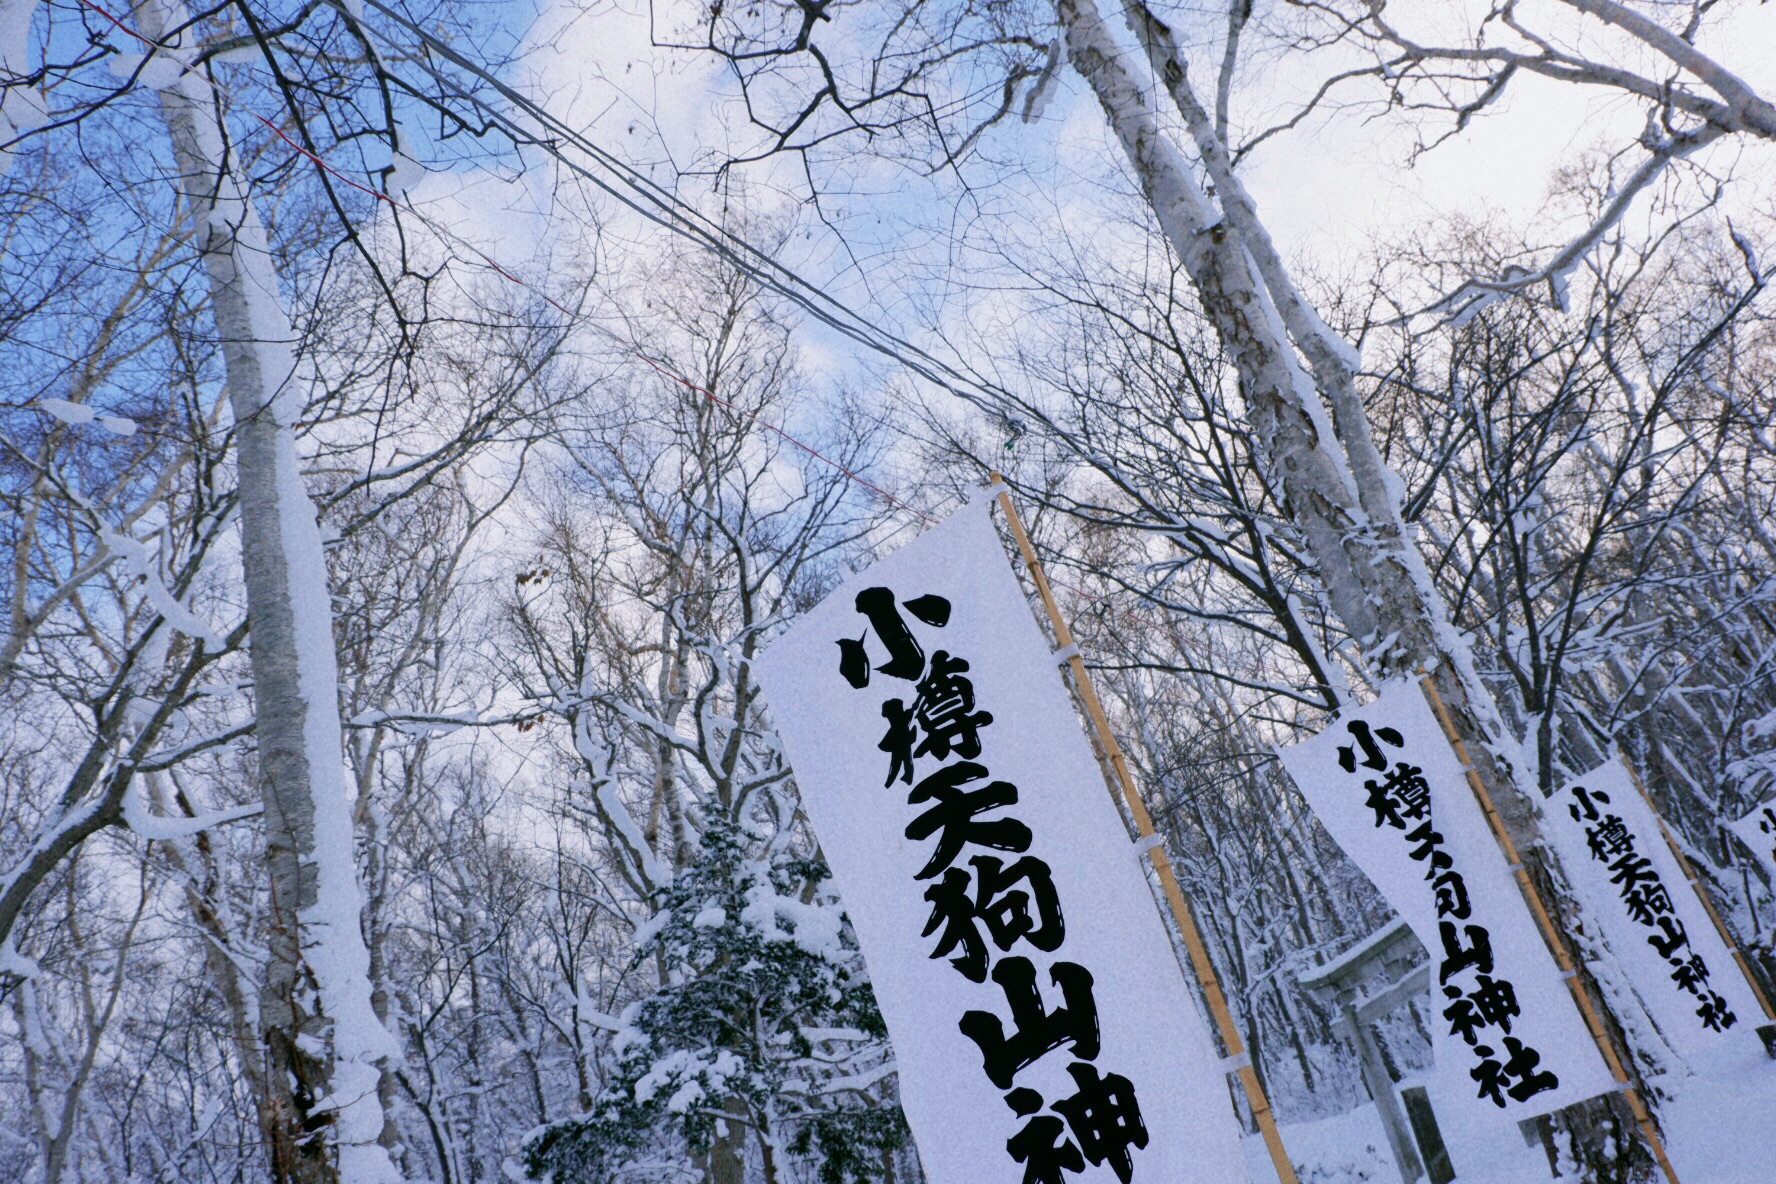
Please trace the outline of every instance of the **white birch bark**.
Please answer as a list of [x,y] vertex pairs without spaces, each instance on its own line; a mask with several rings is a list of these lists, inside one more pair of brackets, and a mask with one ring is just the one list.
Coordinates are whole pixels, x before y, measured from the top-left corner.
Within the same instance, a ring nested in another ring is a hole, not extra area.
[[[1776,106],[1762,97],[1752,86],[1701,51],[1689,40],[1646,16],[1612,0],[1562,0],[1570,6],[1617,27],[1700,80],[1719,96],[1722,107],[1705,112],[1709,122],[1728,132],[1749,134],[1768,139],[1776,139]],[[1598,70],[1599,76],[1609,72]]]
[[[293,424],[311,382],[296,357],[294,331],[280,298],[268,236],[229,156],[216,93],[197,71],[184,71],[162,91],[162,111],[197,232],[224,354],[227,390],[235,423],[244,578],[248,598],[256,722],[274,915],[259,1021],[268,1059],[267,1083],[280,1129],[270,1134],[277,1179],[393,1184],[401,1179],[384,1147],[379,1063],[398,1058],[398,1047],[372,1010],[369,956],[361,927],[363,900],[354,854],[353,802],[345,769],[330,595],[317,513],[302,484]],[[149,0],[136,13],[144,34],[158,41],[185,21],[179,4]]]
[[1130,71],[1094,0],[1055,0],[1072,64],[1092,88],[1135,171],[1163,231],[1188,273],[1235,364],[1270,479],[1280,487],[1286,509],[1307,542],[1333,609],[1362,646],[1375,673],[1384,677],[1429,668],[1469,741],[1470,754],[1493,785],[1506,789],[1499,806],[1514,834],[1524,844],[1535,839],[1534,804],[1499,753],[1512,747],[1489,692],[1476,673],[1467,643],[1452,626],[1399,514],[1397,477],[1387,469],[1374,445],[1356,383],[1354,350],[1333,333],[1296,289],[1229,162],[1209,117],[1196,102],[1164,28],[1133,2],[1126,13],[1202,151],[1221,205],[1213,204],[1157,121],[1148,95]]
[[1243,396],[1267,464],[1268,479],[1278,488],[1289,514],[1306,539],[1334,609],[1355,637],[1371,640],[1380,624],[1360,569],[1369,562],[1363,547],[1367,524],[1354,478],[1333,449],[1334,433],[1310,376],[1294,353],[1277,310],[1239,242],[1196,181],[1181,153],[1161,129],[1148,94],[1127,68],[1122,53],[1093,0],[1055,0],[1072,66],[1089,83],[1131,164],[1162,230],[1188,273],[1239,372]]
[[1239,372],[1265,465],[1313,555],[1333,609],[1361,644],[1373,673],[1384,678],[1430,671],[1471,760],[1494,796],[1498,811],[1519,852],[1541,873],[1559,872],[1541,840],[1535,782],[1474,663],[1471,647],[1453,624],[1399,513],[1400,479],[1387,468],[1373,442],[1356,381],[1356,352],[1326,326],[1295,286],[1236,173],[1210,117],[1194,96],[1169,31],[1137,0],[1124,0],[1124,15],[1185,122],[1216,188],[1217,210],[1177,149],[1169,142],[1093,0],[1055,0],[1072,64],[1093,89],[1137,176],[1160,225],[1183,264]]
[[[21,80],[29,74],[30,31],[38,0],[0,0],[0,145],[6,144],[22,133],[41,126],[48,117],[42,93]],[[9,170],[13,149],[0,147],[0,177]]]

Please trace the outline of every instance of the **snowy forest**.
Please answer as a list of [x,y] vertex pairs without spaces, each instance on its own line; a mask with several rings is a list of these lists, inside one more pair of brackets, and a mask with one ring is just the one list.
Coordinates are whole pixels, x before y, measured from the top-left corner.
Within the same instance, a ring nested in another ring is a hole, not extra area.
[[[1457,1162],[1460,1181],[1666,1182],[1628,1104],[1642,1098],[1686,1184],[1758,1184],[1776,1155],[1776,1074],[1745,1015],[1732,1073],[1688,1062],[1651,1018],[1543,830],[1548,794],[1608,760],[1632,768],[1761,988],[1776,993],[1776,902],[1770,866],[1730,827],[1776,794],[1776,10],[1750,0],[670,0],[0,0],[0,515],[6,628],[0,646],[0,1180],[32,1184],[916,1184],[927,1179],[899,1104],[894,1046],[751,663],[842,580],[905,544],[1003,474],[1153,817],[1303,1183],[1397,1180],[1353,1031],[1313,975],[1385,931],[1396,914],[1311,812],[1276,755],[1395,678],[1427,676],[1599,1006],[1631,1087],[1535,1120],[1500,1164]],[[1435,1016],[1428,993],[1376,1029],[1396,1081],[1425,1068]],[[1228,1088],[1256,1184],[1275,1180],[1248,1096]]]

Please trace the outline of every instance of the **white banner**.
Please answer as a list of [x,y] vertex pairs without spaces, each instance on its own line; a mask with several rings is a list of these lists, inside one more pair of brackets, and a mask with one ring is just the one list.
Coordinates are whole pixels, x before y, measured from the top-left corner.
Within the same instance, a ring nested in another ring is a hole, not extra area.
[[1615,1085],[1544,942],[1452,748],[1415,682],[1390,683],[1373,703],[1345,710],[1325,733],[1279,752],[1286,769],[1332,836],[1412,928],[1430,954],[1433,1037],[1439,1102],[1514,1121],[1537,1116],[1608,1091]]
[[1733,832],[1752,850],[1763,866],[1766,874],[1776,880],[1776,801],[1761,804],[1749,814],[1729,825]]
[[1009,1184],[1077,1178],[1087,1184],[1224,1184],[1247,1179],[1228,1087],[1156,909],[1137,851],[1117,814],[1048,647],[1013,574],[982,499],[847,583],[803,616],[756,664],[804,803],[858,936],[896,1053],[901,1098],[927,1174],[937,1184]]
[[1556,792],[1548,803],[1546,826],[1580,895],[1597,920],[1607,945],[1671,1047],[1686,1058],[1705,1058],[1718,1049],[1729,1030],[1748,1031],[1762,1013],[1730,953],[1666,843],[1657,820],[1624,766],[1613,760]]

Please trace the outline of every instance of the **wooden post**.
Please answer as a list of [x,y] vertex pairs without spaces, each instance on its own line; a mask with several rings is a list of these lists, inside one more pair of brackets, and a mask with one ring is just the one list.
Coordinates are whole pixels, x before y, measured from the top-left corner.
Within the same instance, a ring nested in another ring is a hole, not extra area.
[[[1281,1184],[1300,1184],[1282,1142],[1272,1110],[1243,1043],[1202,938],[1162,842],[1146,846],[1171,912],[1180,930],[1196,977],[1201,985],[1229,1061],[1239,1061],[1237,1073]],[[1058,607],[1041,564],[998,472],[990,477],[1001,489],[998,500],[1052,625],[1058,650],[1073,648],[1066,661],[1075,686],[1142,841],[1155,834],[1153,823],[1067,624]]]
[[1470,786],[1532,912],[1542,936],[1563,975],[1599,1051],[1621,1089],[1644,1139],[1669,1184],[1680,1184],[1649,1111],[1629,1075],[1622,1058],[1578,972],[1578,968],[1565,939],[1555,923],[1499,815],[1489,791],[1474,768],[1464,744],[1430,674],[1421,674],[1421,686],[1464,771]]
[[1711,897],[1679,843],[1672,829],[1659,812],[1639,775],[1623,754],[1618,750],[1617,757],[1633,782],[1659,826],[1667,844],[1689,884],[1697,896],[1738,966],[1750,989],[1770,1021],[1776,1021],[1776,1013],[1769,998],[1752,972],[1746,959],[1719,913]]

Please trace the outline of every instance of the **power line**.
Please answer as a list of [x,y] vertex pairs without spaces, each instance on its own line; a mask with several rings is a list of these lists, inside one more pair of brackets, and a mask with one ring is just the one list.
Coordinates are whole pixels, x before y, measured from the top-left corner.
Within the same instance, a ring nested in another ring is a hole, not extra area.
[[[582,150],[612,176],[607,179],[565,156],[554,140],[525,131],[495,107],[433,68],[425,71],[456,98],[469,103],[519,145],[540,148],[561,164],[649,221],[715,253],[755,281],[786,298],[818,320],[856,342],[908,368],[926,380],[977,407],[1003,414],[1009,393],[976,380],[916,344],[882,328],[634,168],[380,0],[364,2],[412,34],[433,52],[487,85],[559,139]],[[767,420],[755,421],[786,442],[931,526],[938,520]],[[263,118],[259,121],[316,166],[387,203],[410,213],[442,237],[457,238],[414,209],[347,177]],[[632,355],[665,377],[738,414],[734,405],[640,352]],[[484,252],[471,246],[487,267],[512,283],[536,290]],[[1102,598],[1059,580],[1059,585],[1093,602]],[[560,304],[539,291],[541,298],[565,313]]]
[[[823,324],[975,406],[1002,414],[1012,401],[1008,393],[971,376],[904,337],[884,329],[722,225],[566,123],[381,0],[364,0],[365,4],[411,34],[433,53],[484,84],[538,125],[536,130],[524,128],[516,119],[439,70],[422,67],[453,98],[470,104],[490,123],[504,131],[516,145],[539,148],[563,166],[642,217],[721,256],[748,277],[788,299]],[[596,164],[594,168],[570,157],[560,145],[570,145]]]

